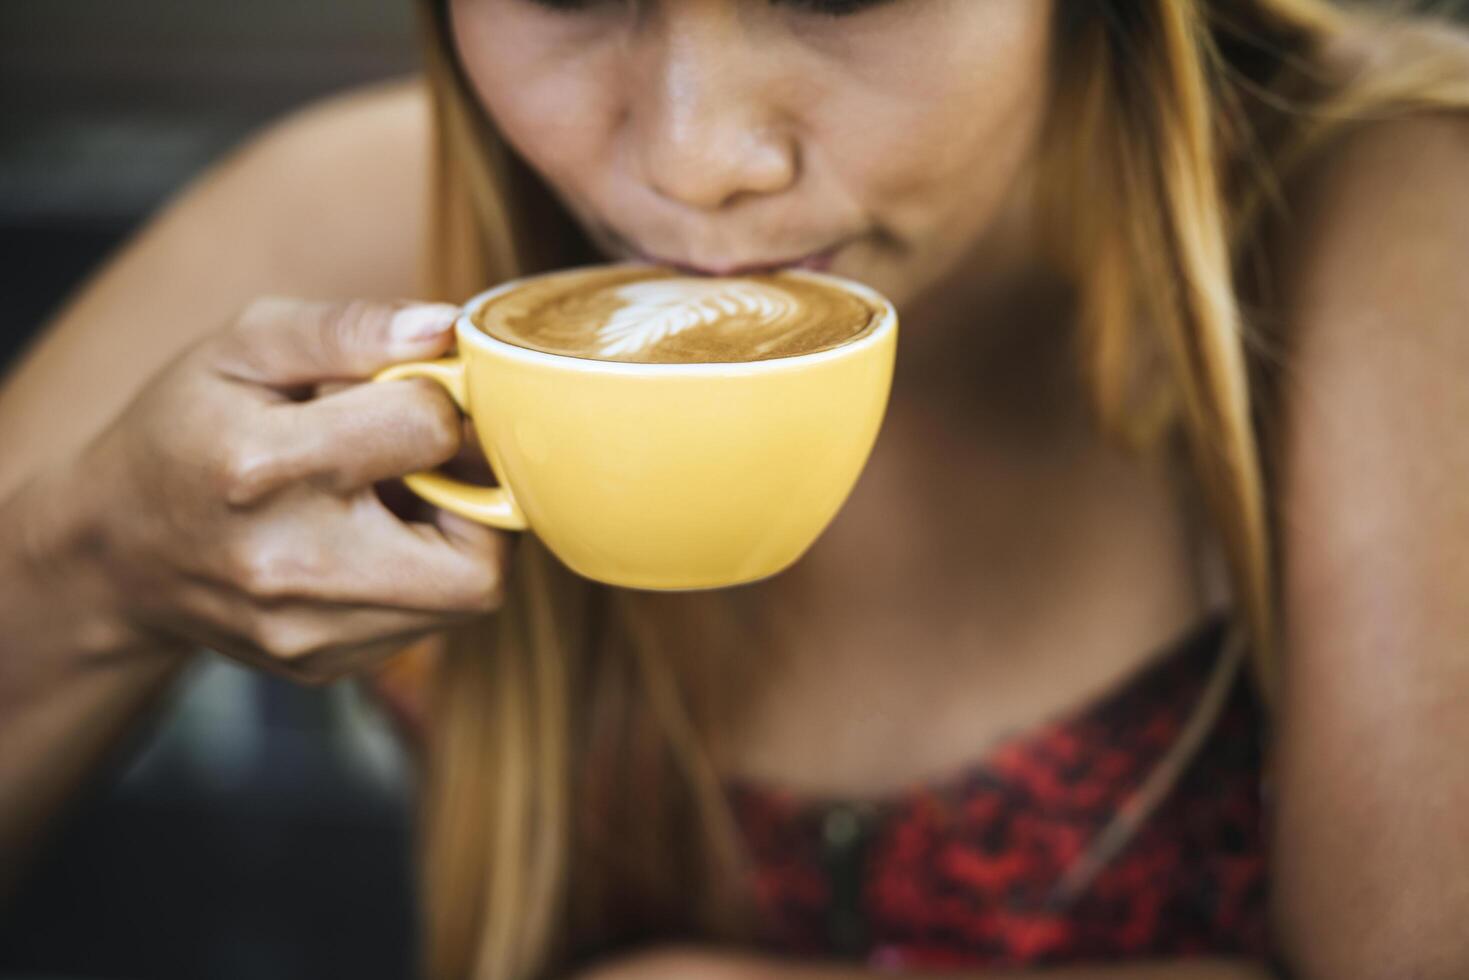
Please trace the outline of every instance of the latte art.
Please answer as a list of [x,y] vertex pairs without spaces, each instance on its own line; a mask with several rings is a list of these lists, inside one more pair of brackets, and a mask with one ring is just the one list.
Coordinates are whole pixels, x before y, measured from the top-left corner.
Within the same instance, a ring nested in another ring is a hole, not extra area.
[[613,294],[626,301],[597,332],[599,345],[593,353],[606,358],[635,357],[692,327],[714,328],[718,324],[741,316],[748,322],[741,328],[750,335],[758,331],[768,339],[751,344],[756,353],[776,340],[800,313],[797,298],[780,287],[740,279],[711,281],[693,278],[679,278],[632,283],[615,289]]
[[571,271],[534,280],[501,296],[476,313],[476,326],[493,337],[518,346],[581,358],[646,363],[740,362],[797,355],[831,348],[852,341],[876,324],[879,312],[865,299],[834,285],[787,273],[718,278],[688,276],[658,266],[615,266]]

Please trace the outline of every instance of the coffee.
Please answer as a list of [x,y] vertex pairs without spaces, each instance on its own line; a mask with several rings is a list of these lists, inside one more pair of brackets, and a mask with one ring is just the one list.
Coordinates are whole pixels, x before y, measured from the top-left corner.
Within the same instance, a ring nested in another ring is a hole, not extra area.
[[626,264],[576,269],[536,278],[497,297],[474,313],[474,325],[493,338],[520,347],[584,359],[646,363],[748,362],[800,355],[842,346],[873,330],[880,321],[880,310],[865,298],[834,284],[790,272],[711,278],[692,276],[662,266]]

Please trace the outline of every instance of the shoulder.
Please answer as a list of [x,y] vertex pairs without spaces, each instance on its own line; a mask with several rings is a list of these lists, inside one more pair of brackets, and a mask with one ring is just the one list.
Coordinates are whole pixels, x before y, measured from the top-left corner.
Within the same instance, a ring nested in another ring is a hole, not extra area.
[[1317,163],[1296,179],[1297,190],[1290,199],[1290,221],[1277,250],[1281,288],[1293,316],[1293,334],[1302,342],[1328,343],[1333,337],[1354,342],[1368,341],[1372,322],[1382,327],[1382,318],[1363,318],[1362,303],[1389,304],[1378,312],[1427,312],[1463,301],[1466,283],[1457,272],[1469,241],[1469,105],[1459,112],[1423,111],[1410,116],[1357,125],[1339,137]]
[[1290,343],[1281,379],[1279,480],[1275,489],[1280,539],[1283,669],[1273,853],[1277,855],[1276,913],[1284,945],[1302,976],[1462,976],[1469,971],[1469,942],[1459,924],[1469,915],[1469,855],[1459,815],[1469,804],[1469,767],[1461,748],[1469,742],[1469,663],[1462,654],[1469,625],[1469,280],[1469,111],[1429,111],[1357,125],[1334,142],[1293,186],[1289,227],[1278,241],[1281,316]]
[[[1316,62],[1327,86],[1349,88],[1355,95],[1368,91],[1400,105],[1366,111],[1360,121],[1333,127],[1334,136],[1320,146],[1301,173],[1290,173],[1291,207],[1295,231],[1320,232],[1325,219],[1334,219],[1334,228],[1341,229],[1376,202],[1416,189],[1400,186],[1405,175],[1432,181],[1433,187],[1417,187],[1419,197],[1432,193],[1462,200],[1461,181],[1465,135],[1469,130],[1469,30],[1437,21],[1363,15],[1319,51]],[[1434,108],[1443,103],[1454,108]]]
[[[26,355],[5,378],[0,440],[12,457],[35,461],[53,458],[114,416],[143,383],[188,344],[233,318],[251,300],[262,295],[290,295],[302,298],[388,300],[415,295],[426,210],[425,190],[430,126],[425,92],[420,82],[399,81],[351,91],[307,106],[263,128],[189,182],[86,279],[33,341]],[[80,388],[88,393],[83,400],[66,396]]]
[[[377,151],[402,164],[424,155],[413,147],[427,138],[429,124],[427,84],[413,76],[352,88],[320,99],[295,110],[260,132],[247,148],[256,159],[270,158],[277,163],[289,158],[300,164],[312,158],[339,163],[364,152]],[[374,159],[359,161],[359,165],[380,162]]]
[[1422,424],[1448,426],[1462,406],[1449,397],[1462,390],[1469,353],[1469,279],[1460,272],[1469,256],[1469,60],[1469,41],[1456,30],[1420,28],[1383,41],[1347,37],[1332,58],[1342,72],[1390,70],[1410,51],[1434,50],[1460,75],[1460,108],[1425,108],[1387,113],[1343,127],[1287,186],[1285,217],[1277,223],[1270,248],[1288,359],[1282,377],[1285,434],[1295,439],[1285,450],[1287,475],[1297,480],[1286,489],[1301,498],[1328,492],[1360,514],[1382,488],[1341,480],[1340,468],[1362,464],[1361,453],[1381,453],[1395,458],[1429,449],[1404,438],[1411,430],[1389,429],[1394,438],[1376,444],[1370,438],[1385,426],[1404,422],[1403,413],[1422,413]]
[[431,126],[426,86],[418,79],[401,79],[346,91],[309,104],[264,127],[202,175],[172,209],[215,234],[239,235],[244,246],[255,250],[281,288],[299,293],[384,298],[411,294],[426,210],[426,186]]
[[[1275,212],[1264,232],[1272,296],[1285,308],[1287,341],[1297,344],[1355,343],[1357,331],[1368,329],[1361,318],[1342,319],[1343,307],[1358,308],[1373,291],[1393,291],[1393,303],[1452,304],[1461,279],[1444,269],[1462,254],[1469,225],[1464,219],[1469,206],[1469,75],[1469,30],[1432,21],[1363,18],[1320,51],[1317,63],[1329,84],[1376,91],[1388,99],[1405,89],[1428,95],[1404,100],[1414,105],[1367,110],[1358,121],[1330,126],[1331,136],[1315,142],[1306,161],[1280,161],[1283,207]],[[1417,287],[1412,293],[1398,289],[1402,275],[1412,276]]]
[[1301,172],[1291,175],[1285,218],[1276,226],[1271,251],[1291,361],[1287,366],[1287,388],[1306,399],[1295,404],[1300,411],[1309,413],[1310,401],[1356,393],[1348,402],[1362,411],[1362,397],[1375,390],[1390,401],[1413,393],[1416,404],[1427,388],[1388,389],[1455,368],[1444,356],[1463,349],[1469,327],[1463,314],[1469,307],[1469,278],[1459,273],[1469,255],[1469,78],[1469,41],[1457,33],[1412,35],[1386,44],[1355,41],[1338,62],[1363,69],[1395,63],[1411,40],[1413,51],[1430,44],[1461,73],[1457,109],[1423,107],[1344,125]]

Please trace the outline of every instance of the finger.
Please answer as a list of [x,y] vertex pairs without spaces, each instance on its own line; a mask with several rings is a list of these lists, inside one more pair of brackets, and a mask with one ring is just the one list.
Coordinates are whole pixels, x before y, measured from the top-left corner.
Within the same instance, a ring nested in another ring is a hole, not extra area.
[[241,601],[239,595],[216,581],[195,581],[188,586],[186,595],[180,597],[179,608],[189,622],[182,630],[202,645],[250,665],[300,679],[309,673],[338,675],[370,666],[415,639],[463,624],[481,613],[459,612],[431,612],[308,600],[295,600],[264,607]]
[[440,615],[394,613],[369,609],[342,609],[324,613],[320,606],[303,606],[298,610],[273,611],[271,621],[260,629],[269,645],[262,648],[267,660],[286,669],[296,679],[312,682],[328,681],[352,674],[367,672],[380,666],[411,642],[433,633],[460,626],[472,618],[471,614]]
[[[405,608],[441,611],[494,612],[502,606],[517,534],[488,527],[436,510],[433,524],[402,522],[392,515],[370,491],[352,499],[360,509],[359,520],[368,533],[352,533],[342,524],[351,539],[343,542],[354,570],[362,577],[359,596]],[[367,553],[367,541],[373,541],[371,556]]]
[[211,362],[220,373],[238,380],[281,389],[335,380],[367,378],[393,363],[436,356],[448,348],[459,309],[449,304],[377,303],[360,301],[326,302],[270,297],[251,302],[232,327],[218,335],[208,349]]
[[430,380],[415,378],[355,386],[309,402],[272,405],[263,410],[266,421],[259,434],[261,449],[255,453],[247,482],[257,498],[304,479],[337,494],[352,493],[379,481],[434,468],[460,452],[463,431],[462,417],[450,396]]
[[[309,681],[331,681],[347,676],[368,673],[377,670],[403,652],[406,645],[426,635],[422,632],[413,632],[350,647],[327,648],[308,658],[301,666]],[[421,719],[423,714],[420,705],[401,699],[393,706],[397,711],[405,713],[409,718]]]
[[438,508],[433,508],[432,524],[416,522],[398,525],[403,531],[416,537],[425,551],[426,558],[439,561],[456,569],[457,579],[448,579],[460,597],[461,607],[498,610],[504,603],[520,534],[491,527],[458,516]]
[[[471,424],[466,417],[463,426],[459,452],[452,458],[439,466],[439,471],[451,477],[482,485],[493,485],[499,482],[485,457]],[[403,522],[433,523],[437,509],[414,493],[400,479],[387,479],[374,482],[373,489],[388,509]]]
[[501,569],[502,578],[507,575],[520,539],[520,534],[510,533],[469,520],[439,508],[433,508],[432,523],[451,546],[461,553],[495,565]]
[[512,546],[509,533],[487,528],[472,535],[466,529],[449,534],[435,524],[402,523],[369,488],[347,498],[317,497],[315,505],[284,508],[270,521],[257,522],[244,538],[200,556],[197,573],[264,605],[300,600],[348,603],[407,610],[483,613],[498,610]]
[[248,642],[233,641],[229,647],[217,651],[254,668],[303,684],[316,685],[336,681],[353,675],[370,674],[403,650],[405,646],[425,636],[460,624],[463,620],[454,620],[423,628],[394,633],[373,634],[372,638],[339,644],[329,642],[309,652],[289,657],[282,657],[256,648]]
[[498,481],[485,455],[471,420],[467,417],[461,417],[461,440],[458,452],[441,467],[445,473],[456,478],[480,484],[494,484]]

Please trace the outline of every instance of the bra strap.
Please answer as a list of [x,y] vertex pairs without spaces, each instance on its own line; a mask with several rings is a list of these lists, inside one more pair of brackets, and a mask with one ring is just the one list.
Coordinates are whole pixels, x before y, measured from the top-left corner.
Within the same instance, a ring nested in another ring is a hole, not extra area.
[[1075,902],[1120,851],[1130,842],[1175,786],[1206,742],[1222,713],[1245,658],[1248,647],[1246,631],[1237,620],[1231,620],[1209,676],[1183,728],[1140,785],[1128,796],[1109,820],[1066,871],[1051,893],[1048,903],[1051,908],[1063,908]]

